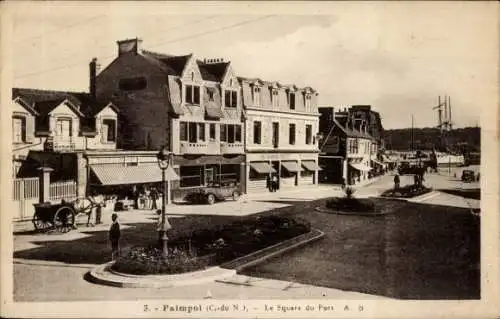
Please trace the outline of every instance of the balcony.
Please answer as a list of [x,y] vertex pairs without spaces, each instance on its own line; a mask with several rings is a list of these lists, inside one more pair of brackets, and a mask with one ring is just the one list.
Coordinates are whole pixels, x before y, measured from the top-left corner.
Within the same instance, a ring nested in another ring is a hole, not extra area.
[[242,142],[229,143],[225,142],[221,142],[220,145],[220,152],[223,154],[243,154],[244,152],[244,147]]
[[208,142],[206,141],[190,142],[184,141],[180,141],[180,148],[179,150],[181,154],[205,154],[214,155],[220,153],[219,144],[220,143],[212,141]]
[[54,137],[48,137],[44,145],[44,151],[63,152],[72,152],[78,150],[82,150],[84,147],[81,139],[73,137],[62,138]]

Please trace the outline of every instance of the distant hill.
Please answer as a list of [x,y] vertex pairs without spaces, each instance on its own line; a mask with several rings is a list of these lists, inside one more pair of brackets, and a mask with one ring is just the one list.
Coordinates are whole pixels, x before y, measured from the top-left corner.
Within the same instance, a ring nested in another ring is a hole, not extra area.
[[[480,127],[466,127],[464,128],[459,128],[445,133],[443,140],[441,136],[440,130],[436,128],[414,128],[414,143],[415,149],[430,150],[434,147],[438,150],[443,151],[461,152],[465,150],[469,152],[480,152]],[[411,147],[411,128],[402,129],[384,130],[384,138],[386,149],[401,150],[409,150]]]

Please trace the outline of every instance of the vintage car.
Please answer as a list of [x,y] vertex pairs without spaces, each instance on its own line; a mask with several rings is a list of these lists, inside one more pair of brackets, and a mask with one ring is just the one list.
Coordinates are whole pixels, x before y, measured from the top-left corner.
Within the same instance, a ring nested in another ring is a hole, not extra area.
[[220,183],[212,183],[202,188],[197,189],[187,195],[186,200],[192,203],[203,204],[201,203],[212,205],[217,201],[222,201],[231,198],[236,201],[239,200],[241,193],[241,188],[239,183],[235,182],[222,182]]
[[464,182],[474,182],[476,178],[475,177],[475,172],[471,170],[463,170],[462,172],[461,181]]

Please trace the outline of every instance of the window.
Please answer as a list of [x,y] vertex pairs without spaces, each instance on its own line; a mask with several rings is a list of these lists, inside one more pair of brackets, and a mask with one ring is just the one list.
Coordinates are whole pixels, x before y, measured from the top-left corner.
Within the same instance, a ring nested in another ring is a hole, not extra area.
[[203,166],[181,166],[180,169],[180,187],[194,187],[203,185],[203,175]]
[[259,121],[255,121],[254,123],[253,136],[253,140],[254,144],[261,144],[261,122]]
[[242,125],[230,124],[221,124],[221,141],[231,143],[240,142],[242,141],[241,126]]
[[214,101],[214,91],[212,89],[208,89],[210,90],[207,90],[209,101]]
[[312,143],[312,125],[308,125],[310,124],[306,125],[306,130],[305,143],[308,145]]
[[295,108],[295,93],[293,92],[289,92],[288,95],[288,104],[290,109],[294,110]]
[[200,103],[200,88],[199,86],[191,85],[186,85],[185,88],[186,88],[185,93],[185,102],[191,104],[199,105]]
[[186,122],[180,122],[180,141],[187,141],[188,139],[188,123]]
[[72,136],[72,123],[71,119],[64,118],[60,118],[56,120],[56,129],[55,134],[56,136],[61,138],[68,137]]
[[188,125],[188,141],[191,143],[196,143],[197,141],[197,123],[191,122],[189,122]]
[[216,125],[214,123],[210,123],[212,124],[209,124],[209,136],[210,140],[215,140],[216,138]]
[[21,143],[26,141],[26,121],[25,117],[17,116],[16,115],[13,119],[12,134],[14,143]]
[[104,119],[102,125],[102,132],[101,132],[103,139],[104,142],[115,142],[116,140],[116,121],[112,119]]
[[237,106],[237,91],[230,90],[226,90],[225,93],[225,107],[229,107],[236,108]]
[[205,123],[198,123],[198,141],[205,141]]
[[273,108],[277,108],[279,105],[278,91],[275,89],[272,88],[270,89],[271,93],[271,99]]
[[295,140],[296,126],[295,124],[289,124],[289,143],[290,145],[294,145],[295,144]]
[[260,87],[255,86],[253,89],[253,104],[256,105],[260,105]]
[[272,144],[273,142],[273,147],[276,148],[279,146],[279,122],[273,122],[273,132],[272,139],[273,137]]
[[306,109],[310,109],[311,105],[311,95],[309,94],[304,94],[304,104]]
[[119,89],[123,91],[133,91],[142,90],[146,88],[147,86],[147,81],[145,77],[133,77],[135,78],[130,78],[120,79],[119,82]]

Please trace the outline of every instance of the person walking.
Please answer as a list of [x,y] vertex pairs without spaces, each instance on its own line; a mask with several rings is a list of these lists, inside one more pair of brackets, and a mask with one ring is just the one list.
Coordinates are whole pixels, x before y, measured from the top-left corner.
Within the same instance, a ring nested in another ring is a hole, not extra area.
[[272,186],[273,192],[276,192],[278,188],[279,183],[278,178],[277,174],[273,175],[272,180]]
[[400,178],[398,174],[395,174],[394,181],[394,187],[395,189],[399,189],[400,185]]
[[150,195],[151,195],[151,210],[157,210],[158,208],[157,203],[158,197],[159,199],[158,191],[156,187],[152,187]]
[[112,251],[112,260],[115,260],[119,255],[119,242],[121,234],[120,225],[118,219],[118,215],[114,212],[112,215],[112,223],[109,232],[109,238],[111,243]]

